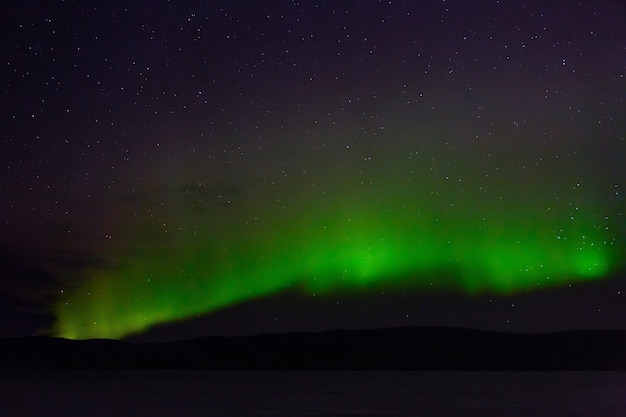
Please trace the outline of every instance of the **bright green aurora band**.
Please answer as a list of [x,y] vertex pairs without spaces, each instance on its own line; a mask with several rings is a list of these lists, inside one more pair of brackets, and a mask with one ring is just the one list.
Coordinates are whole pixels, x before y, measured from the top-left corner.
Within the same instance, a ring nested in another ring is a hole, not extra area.
[[555,199],[554,184],[537,187],[532,178],[505,184],[472,182],[472,177],[459,172],[441,180],[408,179],[400,175],[372,175],[369,180],[342,177],[335,186],[322,187],[322,179],[309,177],[263,185],[223,203],[218,189],[200,186],[159,196],[171,212],[152,213],[144,206],[145,221],[128,232],[125,246],[112,255],[116,266],[89,271],[87,278],[74,288],[66,291],[55,307],[57,335],[68,338],[119,338],[142,331],[156,324],[180,320],[274,293],[295,290],[315,294],[392,289],[400,291],[439,288],[461,290],[471,295],[488,292],[505,294],[605,276],[616,266],[616,242],[608,214],[590,204],[576,183]]

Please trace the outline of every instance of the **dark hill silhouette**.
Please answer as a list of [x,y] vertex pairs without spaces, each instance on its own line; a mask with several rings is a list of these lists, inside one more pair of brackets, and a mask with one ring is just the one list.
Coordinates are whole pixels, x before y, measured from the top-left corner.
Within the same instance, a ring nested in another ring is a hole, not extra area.
[[39,337],[0,339],[0,368],[7,369],[196,369],[219,370],[626,370],[626,331],[575,331],[541,334],[524,334],[502,333],[456,328],[400,328],[369,330],[341,330],[312,333],[265,334],[240,337],[207,337],[177,342],[136,344],[110,340],[95,340],[75,341],[63,339]]

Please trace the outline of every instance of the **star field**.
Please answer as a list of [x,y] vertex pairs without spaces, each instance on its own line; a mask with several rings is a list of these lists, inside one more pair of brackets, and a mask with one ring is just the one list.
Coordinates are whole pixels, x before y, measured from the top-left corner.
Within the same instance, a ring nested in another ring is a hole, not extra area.
[[127,4],[33,3],[11,5],[3,19],[3,131],[0,143],[0,292],[3,335],[49,333],[69,338],[188,337],[196,335],[403,325],[445,325],[528,331],[580,328],[626,328],[623,288],[626,255],[626,126],[624,96],[626,89],[626,7],[621,1],[552,2],[524,0],[519,2],[405,1],[327,2],[198,2],[140,1]]

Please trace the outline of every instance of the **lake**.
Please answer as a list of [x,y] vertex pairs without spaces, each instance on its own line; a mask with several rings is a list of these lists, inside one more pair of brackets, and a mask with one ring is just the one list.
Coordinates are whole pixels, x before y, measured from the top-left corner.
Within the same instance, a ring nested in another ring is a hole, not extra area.
[[626,373],[622,372],[323,372],[235,372],[176,371],[0,371],[0,415],[7,417],[48,416],[78,417],[169,416],[176,417],[199,416],[340,416],[489,417],[622,416],[626,411]]

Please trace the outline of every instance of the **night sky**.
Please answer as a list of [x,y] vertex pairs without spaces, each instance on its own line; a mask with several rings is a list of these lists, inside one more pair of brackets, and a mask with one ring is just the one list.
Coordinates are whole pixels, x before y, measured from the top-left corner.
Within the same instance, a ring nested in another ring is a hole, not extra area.
[[438,325],[525,332],[626,327],[626,3],[620,0],[552,1],[176,1],[146,0],[125,2],[22,1],[3,7],[0,167],[0,336],[53,335],[70,338],[128,338],[132,340],[172,340],[199,336],[415,325]]

